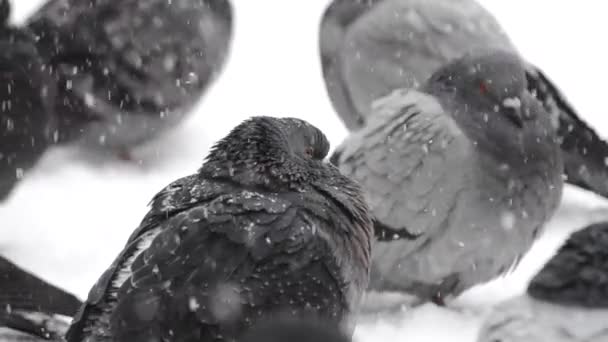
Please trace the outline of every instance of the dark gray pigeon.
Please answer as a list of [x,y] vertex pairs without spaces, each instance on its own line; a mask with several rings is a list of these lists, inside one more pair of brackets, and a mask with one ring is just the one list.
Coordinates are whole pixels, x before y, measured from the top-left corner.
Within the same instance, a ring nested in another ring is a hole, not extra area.
[[529,285],[527,293],[498,305],[482,327],[477,341],[481,342],[608,342],[608,221],[588,226],[573,234],[555,255],[533,279]]
[[289,118],[254,117],[239,125],[214,146],[198,173],[175,181],[155,196],[150,210],[123,250],[93,288],[86,303],[76,316],[66,336],[68,342],[85,341],[231,341],[259,319],[281,312],[292,315],[314,314],[329,322],[342,325],[352,334],[349,317],[354,311],[368,283],[371,241],[371,223],[366,205],[357,185],[339,173],[338,169],[322,161],[330,145],[321,131],[302,120]]
[[546,112],[527,90],[524,68],[518,56],[498,51],[460,58],[437,71],[420,90],[399,90],[376,102],[368,123],[364,128],[351,134],[331,158],[342,172],[360,183],[366,192],[367,201],[376,219],[370,289],[407,292],[424,301],[432,300],[441,305],[447,296],[455,296],[474,285],[485,282],[510,270],[528,249],[556,208],[561,197],[562,183],[562,160],[554,129]]
[[78,298],[50,284],[18,266],[12,262],[0,256],[0,340],[15,340],[16,335],[20,337],[19,342],[24,338],[35,340],[39,339],[48,340],[60,340],[69,326],[69,321],[60,316],[72,317],[82,303]]
[[[335,109],[349,130],[353,131],[363,126],[372,112],[371,105],[373,101],[399,88],[412,88],[424,82],[433,72],[446,63],[467,53],[487,49],[501,49],[514,53],[519,53],[493,15],[474,0],[334,0],[327,9],[321,22],[320,43],[322,66],[328,92]],[[561,92],[537,66],[526,64],[529,90],[538,98],[555,121],[564,157],[567,182],[608,198],[608,169],[606,162],[608,155],[608,145],[582,120]]]
[[1,1],[0,6],[0,20],[4,20],[0,25],[0,183],[0,202],[5,201],[19,181],[37,162],[49,145],[50,135],[54,127],[53,114],[53,101],[55,89],[54,80],[44,67],[35,47],[36,39],[28,30],[11,27],[6,21],[10,12],[8,1]]
[[131,148],[155,137],[179,123],[192,108],[221,70],[229,49],[232,29],[232,9],[228,0],[94,0],[90,1],[70,0],[51,0],[28,20],[28,25],[38,36],[38,49],[56,75],[59,88],[56,110],[60,115],[57,142],[71,142],[75,140],[87,146],[115,149],[126,158]]

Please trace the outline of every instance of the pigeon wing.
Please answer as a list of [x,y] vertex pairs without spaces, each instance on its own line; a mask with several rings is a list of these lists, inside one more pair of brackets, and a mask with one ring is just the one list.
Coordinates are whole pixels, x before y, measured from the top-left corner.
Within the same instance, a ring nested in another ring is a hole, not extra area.
[[[341,171],[359,182],[365,190],[367,199],[377,222],[381,223],[381,229],[375,228],[376,239],[393,243],[401,243],[393,240],[402,240],[404,245],[400,251],[405,255],[419,246],[427,243],[439,234],[443,234],[462,188],[466,187],[471,168],[467,163],[472,152],[471,143],[461,130],[433,97],[411,90],[399,90],[374,103],[374,113],[369,124],[361,130],[352,134],[337,150],[332,159],[339,164]],[[407,237],[412,234],[420,236],[414,241]],[[382,253],[379,246],[373,253]]]
[[[313,310],[324,310],[340,317],[345,306],[337,265],[328,245],[317,238],[321,222],[302,212],[289,201],[258,193],[242,191],[223,195],[174,213],[150,228],[140,230],[139,234],[131,238],[130,246],[137,245],[138,253],[123,253],[122,260],[112,268],[109,285],[99,302],[73,323],[68,334],[68,341],[78,341],[92,329],[106,329],[105,333],[118,340],[147,340],[152,336],[169,337],[173,332],[167,326],[180,327],[180,337],[192,332],[197,338],[216,337],[222,333],[231,333],[230,329],[241,329],[239,325],[254,319],[258,312],[266,312],[270,308],[283,307],[296,309],[309,306]],[[301,293],[317,293],[318,297],[301,295],[301,300],[293,300]],[[335,298],[325,298],[324,290],[334,294]],[[307,277],[296,277],[306,272]],[[232,318],[236,325],[231,327]]]

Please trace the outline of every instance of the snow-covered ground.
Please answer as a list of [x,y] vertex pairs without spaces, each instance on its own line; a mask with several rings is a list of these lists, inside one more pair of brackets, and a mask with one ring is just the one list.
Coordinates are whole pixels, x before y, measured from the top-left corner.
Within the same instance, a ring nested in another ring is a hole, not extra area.
[[[23,182],[7,203],[0,205],[0,253],[49,280],[84,298],[95,280],[110,263],[147,210],[146,204],[157,191],[174,179],[194,172],[201,163],[211,143],[226,134],[229,129],[250,115],[295,116],[308,120],[326,132],[333,144],[337,145],[346,134],[326,95],[321,73],[317,47],[319,18],[327,2],[323,0],[232,0],[236,11],[236,28],[231,56],[218,82],[211,88],[187,122],[162,138],[135,152],[143,163],[136,165],[110,159],[84,160],[76,151],[66,148],[50,151],[39,165]],[[483,4],[495,14],[526,57],[543,68],[565,93],[583,117],[604,136],[608,136],[608,114],[603,102],[608,78],[606,36],[608,21],[604,18],[608,5],[604,1],[580,0],[576,2],[545,0],[484,0]],[[472,290],[459,300],[460,310],[443,310],[430,305],[408,312],[363,318],[354,336],[361,342],[391,339],[414,342],[448,340],[457,342],[474,341],[481,320],[492,304],[523,291],[528,280],[571,231],[591,222],[608,219],[608,203],[581,191],[567,189],[561,209],[547,228],[547,232],[512,275]],[[38,0],[14,1],[14,18],[19,22],[42,2]]]

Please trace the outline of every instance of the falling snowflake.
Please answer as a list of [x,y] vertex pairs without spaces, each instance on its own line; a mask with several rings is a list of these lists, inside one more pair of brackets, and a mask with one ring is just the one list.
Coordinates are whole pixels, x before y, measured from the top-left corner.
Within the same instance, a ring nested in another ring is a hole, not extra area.
[[508,231],[513,229],[515,224],[515,216],[512,212],[508,211],[504,211],[501,215],[500,219],[501,225],[504,229]]

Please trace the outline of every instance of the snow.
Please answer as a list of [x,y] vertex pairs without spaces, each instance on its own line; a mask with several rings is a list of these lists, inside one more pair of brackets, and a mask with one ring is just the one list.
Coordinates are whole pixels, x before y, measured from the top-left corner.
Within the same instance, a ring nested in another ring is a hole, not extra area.
[[[321,73],[317,47],[319,18],[327,2],[319,0],[299,1],[271,0],[233,0],[236,11],[236,31],[229,60],[218,81],[207,93],[196,110],[184,124],[149,145],[140,148],[134,153],[141,163],[131,164],[115,160],[111,156],[91,157],[73,148],[58,148],[50,151],[33,171],[29,172],[10,200],[0,206],[0,253],[56,284],[85,298],[89,289],[121,249],[146,212],[148,202],[157,191],[177,178],[194,172],[202,162],[211,143],[225,135],[230,128],[250,115],[293,116],[305,119],[324,130],[335,147],[345,137],[346,131],[333,110],[326,94]],[[601,103],[608,73],[608,49],[604,43],[608,23],[603,17],[606,3],[594,0],[580,0],[574,5],[565,1],[537,0],[487,0],[482,2],[497,16],[523,54],[531,61],[541,66],[567,95],[584,119],[599,131],[601,136],[608,137],[608,116]],[[592,222],[608,219],[608,204],[592,195],[567,187],[562,207],[548,226],[545,234],[511,275],[471,290],[460,298],[452,309],[440,309],[430,304],[411,311],[388,314],[362,316],[354,337],[360,342],[393,339],[415,342],[449,340],[457,342],[474,341],[481,321],[493,304],[522,292],[527,282],[570,232]],[[13,1],[15,19],[20,22],[39,5],[41,1]]]

